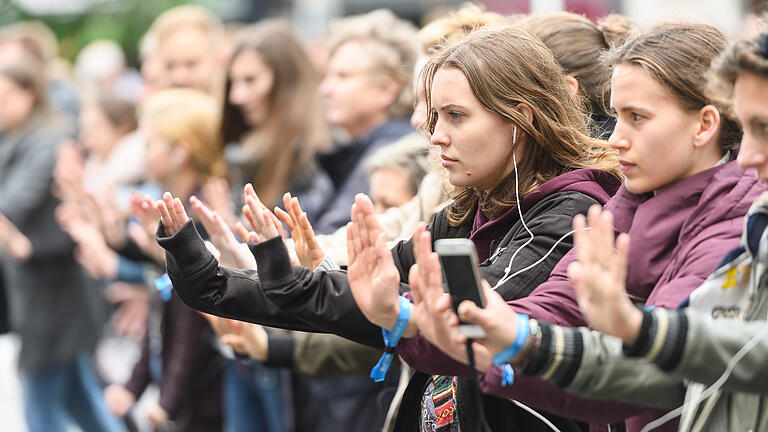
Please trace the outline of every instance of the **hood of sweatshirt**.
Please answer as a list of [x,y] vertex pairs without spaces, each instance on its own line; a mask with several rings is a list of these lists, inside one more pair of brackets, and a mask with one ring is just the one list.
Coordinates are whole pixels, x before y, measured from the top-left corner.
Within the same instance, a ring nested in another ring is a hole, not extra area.
[[[696,238],[719,236],[732,242],[728,245],[723,245],[722,255],[738,244],[742,221],[751,204],[765,189],[765,184],[749,173],[738,167],[735,160],[696,174],[671,186],[655,196],[650,194],[640,195],[632,194],[622,186],[614,197],[604,206],[614,214],[614,227],[617,232],[629,233],[632,242],[643,246],[630,249],[627,279],[628,283],[627,290],[633,300],[645,302],[651,299],[653,288],[681,275],[675,262],[688,255],[699,243]],[[667,290],[666,294],[675,297],[667,299],[654,298],[651,303],[674,307],[684,299],[688,293],[677,294]],[[714,270],[717,263],[703,260],[686,271],[696,275],[707,274]]]
[[[542,200],[554,194],[567,191],[578,192],[588,195],[602,204],[606,203],[621,186],[620,180],[606,171],[594,169],[578,169],[561,175],[542,184],[535,190],[524,197],[520,201],[520,209],[525,217],[526,211]],[[503,236],[509,228],[510,224],[519,219],[518,207],[514,206],[497,218],[489,221],[480,210],[476,211],[470,238],[477,245],[478,253],[482,249],[486,249],[492,240]]]

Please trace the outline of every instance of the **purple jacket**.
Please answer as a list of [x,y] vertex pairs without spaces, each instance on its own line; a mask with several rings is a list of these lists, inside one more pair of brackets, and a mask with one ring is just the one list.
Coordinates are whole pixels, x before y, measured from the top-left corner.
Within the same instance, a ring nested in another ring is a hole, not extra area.
[[[632,239],[627,280],[627,291],[633,299],[648,306],[675,308],[711,273],[726,252],[739,244],[743,218],[752,202],[765,188],[764,183],[742,170],[733,161],[697,174],[674,185],[656,196],[630,194],[624,187],[604,206],[613,212],[616,231],[628,233]],[[587,400],[570,395],[548,383],[536,379],[517,377],[513,386],[501,387],[498,370],[493,369],[481,378],[481,387],[484,392],[507,398],[512,398],[536,408],[568,417],[593,423],[608,423],[635,416],[627,421],[628,431],[639,430],[642,425],[661,415],[656,411],[610,402]],[[566,272],[567,266],[576,258],[572,250],[557,265],[547,281],[525,298],[509,302],[516,312],[527,314],[537,319],[563,326],[585,326]],[[419,336],[409,341],[400,343],[398,353],[417,369],[444,374],[469,375],[468,368],[452,360]]]

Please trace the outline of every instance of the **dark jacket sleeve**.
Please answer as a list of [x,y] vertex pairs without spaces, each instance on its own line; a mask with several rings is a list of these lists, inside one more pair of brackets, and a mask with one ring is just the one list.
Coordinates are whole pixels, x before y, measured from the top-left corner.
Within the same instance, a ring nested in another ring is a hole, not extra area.
[[209,341],[205,339],[208,322],[198,313],[188,308],[176,298],[172,297],[164,310],[165,330],[163,337],[163,356],[162,377],[160,385],[160,406],[167,411],[171,419],[175,417],[194,391],[202,372],[215,355]]
[[279,308],[266,297],[260,283],[258,274],[254,271],[219,267],[218,262],[206,247],[204,242],[192,221],[188,221],[174,236],[166,237],[162,225],[158,226],[157,241],[166,251],[167,272],[172,282],[175,292],[184,303],[192,309],[227,318],[246,321],[264,325],[292,330],[309,331],[319,331],[288,311],[284,311]]
[[[314,332],[330,332],[351,327],[348,336],[353,339],[365,339],[365,329],[344,324],[351,322],[368,322],[357,308],[351,295],[336,295],[333,287],[346,284],[346,272],[318,272],[314,274],[306,268],[291,265],[285,245],[277,238],[258,244],[249,244],[260,265],[258,271],[241,270],[218,266],[218,262],[208,250],[191,220],[172,237],[165,237],[162,225],[158,230],[158,243],[167,250],[167,270],[177,294],[191,308],[220,316],[284,329]],[[304,283],[288,293],[288,300],[309,295],[312,301],[301,302],[292,309],[276,305],[264,292],[271,289],[275,297],[281,298],[280,291],[285,283],[297,281]],[[340,302],[332,298],[321,298],[303,288],[321,286],[317,291],[344,300]]]
[[142,339],[142,347],[140,357],[136,363],[134,364],[131,376],[128,382],[124,384],[125,388],[134,395],[135,399],[138,400],[150,382],[150,377],[149,360],[150,356],[149,339],[149,331],[146,331]]

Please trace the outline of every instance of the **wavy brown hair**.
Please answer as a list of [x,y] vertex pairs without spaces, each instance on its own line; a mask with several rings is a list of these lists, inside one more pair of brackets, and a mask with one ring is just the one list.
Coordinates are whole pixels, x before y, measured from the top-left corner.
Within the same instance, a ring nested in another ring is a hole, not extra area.
[[[519,189],[524,197],[546,181],[573,170],[583,168],[601,169],[619,176],[616,154],[605,142],[590,137],[584,107],[571,93],[562,69],[549,49],[537,38],[516,26],[495,26],[478,30],[437,52],[422,71],[426,100],[428,107],[427,131],[433,132],[437,120],[435,108],[431,104],[431,89],[435,74],[441,69],[456,68],[464,74],[474,95],[483,107],[515,125],[527,137],[525,153],[518,162]],[[457,226],[471,220],[479,202],[487,218],[495,219],[516,204],[515,173],[503,177],[503,165],[496,186],[486,193],[473,188],[457,187],[451,192],[454,203],[448,214],[450,224]],[[534,119],[530,121],[515,107],[522,103],[529,105]],[[512,163],[513,146],[510,142],[508,163]]]
[[229,102],[228,97],[232,84],[228,75],[225,86],[225,97],[220,134],[224,145],[239,141],[243,142],[247,157],[251,159],[245,166],[245,174],[253,184],[257,193],[265,203],[275,203],[298,173],[308,168],[317,150],[329,146],[330,138],[324,121],[320,96],[317,88],[319,79],[305,51],[288,25],[279,21],[267,21],[244,29],[236,43],[228,68],[242,52],[255,51],[274,74],[273,85],[267,96],[267,118],[259,127],[253,128],[248,125],[240,109]]

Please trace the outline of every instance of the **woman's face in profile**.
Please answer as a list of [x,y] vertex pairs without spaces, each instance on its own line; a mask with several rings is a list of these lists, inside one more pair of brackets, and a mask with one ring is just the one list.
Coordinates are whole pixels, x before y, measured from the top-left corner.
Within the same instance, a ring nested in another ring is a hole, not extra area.
[[256,128],[266,120],[268,113],[268,98],[274,83],[274,73],[255,50],[243,50],[234,59],[229,74],[231,84],[228,97],[230,103],[239,108],[248,125]]
[[738,164],[745,169],[754,168],[757,172],[758,177],[763,180],[768,180],[768,106],[766,102],[768,98],[768,78],[749,72],[741,72],[736,80],[734,88],[734,110],[739,121],[743,127],[744,132],[738,157]]
[[[455,68],[439,69],[433,79],[431,93],[431,105],[437,119],[433,132],[430,138],[432,144],[440,147],[442,165],[448,172],[448,177],[451,184],[461,187],[470,187],[487,191],[493,188],[500,180],[513,171],[514,167],[509,161],[515,133],[511,122],[506,121],[499,115],[488,110],[475,98],[468,81],[462,72]],[[518,160],[522,157],[521,150],[516,155]]]
[[33,112],[35,103],[34,96],[28,91],[17,85],[14,81],[3,75],[0,75],[0,107],[0,129],[10,130],[22,125],[30,116]]

